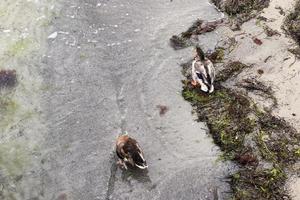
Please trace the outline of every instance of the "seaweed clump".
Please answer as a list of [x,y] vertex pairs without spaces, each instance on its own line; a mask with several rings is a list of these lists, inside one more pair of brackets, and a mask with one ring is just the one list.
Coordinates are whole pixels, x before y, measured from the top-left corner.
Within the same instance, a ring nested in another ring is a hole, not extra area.
[[225,12],[229,15],[235,19],[231,22],[236,26],[234,26],[234,30],[239,30],[239,26],[243,23],[258,15],[259,12],[265,8],[269,6],[269,4],[270,0],[212,0],[212,1],[221,11]]
[[[187,78],[183,83],[183,89],[182,94],[184,98],[192,104],[198,116],[198,121],[205,121],[215,142],[221,149],[224,152],[222,158],[231,160],[239,164],[240,168],[238,171],[230,176],[232,190],[234,199],[248,200],[253,199],[279,199],[288,198],[287,192],[284,187],[286,176],[285,168],[299,160],[300,137],[296,130],[292,127],[284,120],[271,114],[271,112],[265,109],[261,109],[244,93],[222,86],[222,83],[241,72],[244,68],[251,67],[239,62],[231,62],[225,65],[221,71],[217,74],[216,84],[216,91],[212,94],[208,95],[201,92],[200,89],[190,84],[190,79],[189,62],[182,65],[183,68],[182,72]],[[269,88],[260,88],[267,92],[271,92]]]
[[299,45],[300,43],[300,1],[297,1],[296,3],[294,12],[290,13],[287,17],[285,21],[285,29],[294,39]]
[[[247,91],[254,92],[258,92],[267,99],[273,100],[272,101],[272,105],[271,107],[273,108],[278,106],[278,102],[275,96],[274,97],[274,92],[271,86],[268,86],[264,84],[264,83],[253,78],[246,78],[248,79],[243,79],[242,82],[236,85],[246,89]],[[259,73],[261,73],[260,71]]]
[[295,56],[295,57],[299,59],[300,57],[300,46],[299,48],[300,42],[300,0],[298,0],[295,5],[295,7],[294,11],[289,14],[286,18],[283,26],[285,30],[288,34],[292,36],[292,37],[297,43],[299,45],[294,48],[289,49],[289,52],[293,53]]
[[219,25],[223,23],[223,19],[212,21],[210,22],[199,19],[198,19],[185,31],[178,35],[173,35],[170,39],[170,45],[176,50],[185,48],[192,45],[192,41],[190,39],[194,36],[196,36],[204,33],[211,32],[216,29]]

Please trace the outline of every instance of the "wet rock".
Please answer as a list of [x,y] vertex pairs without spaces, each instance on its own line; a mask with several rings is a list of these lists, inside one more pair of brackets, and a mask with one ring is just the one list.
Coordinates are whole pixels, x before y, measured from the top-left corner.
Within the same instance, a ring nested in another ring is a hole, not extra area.
[[0,88],[5,88],[9,87],[10,88],[16,86],[17,82],[17,79],[16,70],[0,70]]

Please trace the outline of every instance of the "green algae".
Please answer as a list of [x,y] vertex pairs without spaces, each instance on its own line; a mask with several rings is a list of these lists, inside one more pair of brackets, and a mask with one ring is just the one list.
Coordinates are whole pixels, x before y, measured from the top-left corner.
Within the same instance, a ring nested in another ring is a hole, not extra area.
[[14,101],[11,97],[4,96],[0,96],[0,110],[3,115],[3,113],[6,114],[14,114],[19,107],[18,103]]
[[32,40],[31,40],[27,38],[25,39],[21,39],[14,43],[8,48],[7,52],[9,56],[13,57],[21,55],[27,50],[28,50],[31,45],[33,44]]
[[1,143],[0,146],[0,166],[1,172],[8,176],[13,176],[13,177],[21,175],[26,166],[29,162],[29,156],[25,147],[25,144],[20,143],[16,142],[11,142],[7,143]]
[[[235,196],[234,199],[246,200],[255,199],[289,199],[289,197],[285,194],[286,192],[284,188],[284,183],[286,180],[286,176],[284,172],[280,168],[276,167],[273,167],[269,169],[244,169],[236,173],[231,176],[231,183],[233,187]],[[255,190],[250,190],[247,188],[253,188],[254,186]]]
[[210,55],[208,55],[208,58],[214,63],[220,63],[224,60],[225,54],[225,49],[220,47],[217,47],[214,52]]

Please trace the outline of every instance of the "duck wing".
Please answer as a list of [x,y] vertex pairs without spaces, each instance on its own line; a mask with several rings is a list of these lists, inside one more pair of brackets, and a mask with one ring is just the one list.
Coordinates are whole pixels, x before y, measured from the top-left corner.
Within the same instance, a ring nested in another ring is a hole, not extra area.
[[134,162],[132,164],[137,166],[138,167],[143,169],[147,167],[146,161],[144,157],[143,153],[139,145],[135,139],[129,138],[127,142],[125,143],[123,148],[125,153],[128,155],[129,155],[129,163],[130,161]]
[[205,77],[207,81],[208,84],[211,85],[213,84],[215,76],[215,72],[214,67],[211,61],[207,59],[204,63],[204,66],[203,64],[205,71]]

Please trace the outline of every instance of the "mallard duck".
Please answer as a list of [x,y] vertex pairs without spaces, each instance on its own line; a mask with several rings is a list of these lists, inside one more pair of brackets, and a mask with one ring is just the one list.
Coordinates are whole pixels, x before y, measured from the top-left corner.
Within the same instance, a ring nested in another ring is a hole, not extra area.
[[145,169],[148,167],[142,151],[137,141],[126,134],[118,137],[116,143],[116,153],[119,158],[118,164],[122,165],[126,170],[127,168],[127,163],[134,167],[134,166],[139,168],[141,169]]
[[202,91],[209,93],[211,93],[214,91],[214,87],[213,83],[215,78],[215,70],[213,64],[209,59],[205,57],[204,53],[200,47],[196,46],[195,50],[196,54],[193,61],[192,66],[192,79],[193,79],[192,83],[195,87],[198,83],[200,86]]

